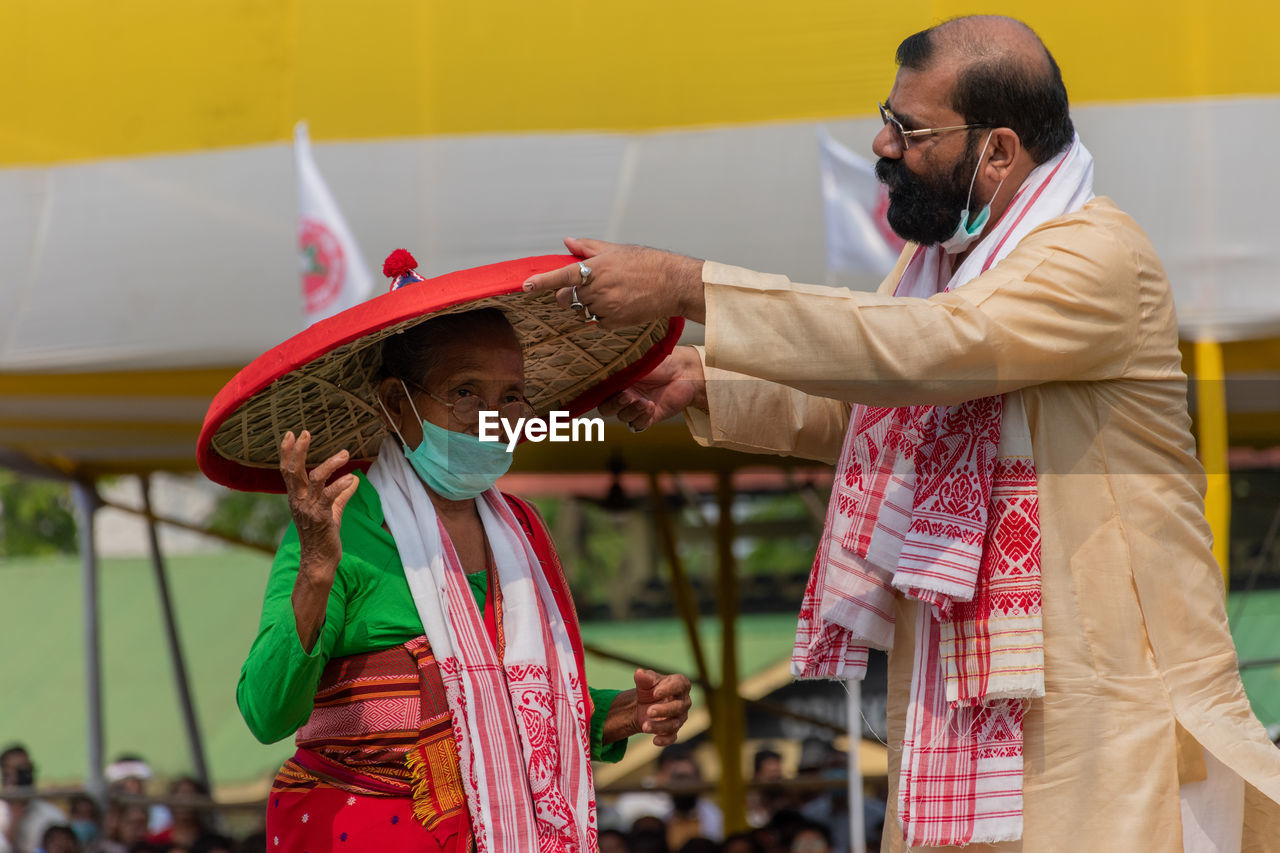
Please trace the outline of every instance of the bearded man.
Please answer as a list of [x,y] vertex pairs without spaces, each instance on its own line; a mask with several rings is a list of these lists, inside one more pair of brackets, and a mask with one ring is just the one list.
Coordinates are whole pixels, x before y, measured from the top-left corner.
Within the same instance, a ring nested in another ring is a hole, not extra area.
[[801,610],[792,667],[800,677],[858,677],[869,646],[889,649],[890,786],[884,850],[945,849],[982,842],[999,851],[1267,849],[1280,834],[1280,758],[1243,694],[1203,507],[1204,473],[1194,455],[1171,291],[1160,261],[1137,223],[1092,189],[1092,158],[1074,132],[1059,68],[1027,26],[1007,18],[959,18],[909,37],[896,52],[899,69],[873,146],[890,196],[889,223],[909,244],[877,294],[838,290],[642,248],[582,240],[567,243],[584,261],[525,283],[611,328],[677,313],[707,325],[705,348],[679,348],[646,380],[602,407],[638,430],[684,409],[693,436],[702,444],[826,460],[837,464],[827,523]]

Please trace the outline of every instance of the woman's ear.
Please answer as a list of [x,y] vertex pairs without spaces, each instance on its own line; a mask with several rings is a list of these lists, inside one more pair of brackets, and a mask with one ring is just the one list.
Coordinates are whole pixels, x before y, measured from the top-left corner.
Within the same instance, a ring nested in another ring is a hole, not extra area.
[[404,420],[404,413],[407,403],[407,397],[403,382],[393,377],[388,377],[380,381],[375,388],[375,392],[381,404],[379,408],[387,427],[395,431],[401,431]]

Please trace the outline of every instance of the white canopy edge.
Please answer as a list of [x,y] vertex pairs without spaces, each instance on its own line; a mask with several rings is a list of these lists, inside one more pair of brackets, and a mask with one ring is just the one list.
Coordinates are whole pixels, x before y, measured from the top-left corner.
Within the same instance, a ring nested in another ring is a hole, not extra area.
[[[299,330],[303,324],[295,245],[295,189],[291,147],[283,145],[0,171],[0,372],[121,370],[240,365]],[[371,263],[400,245],[414,251],[428,275],[522,255],[558,252],[564,235],[594,236],[650,244],[821,283],[826,279],[815,123],[794,123],[628,135],[580,134],[451,137],[317,145],[315,158]],[[1113,198],[1150,233],[1172,278],[1185,336],[1232,340],[1280,334],[1275,198],[1280,194],[1280,166],[1269,147],[1280,124],[1280,97],[1096,106],[1075,110],[1079,132],[1096,157],[1096,191]],[[832,134],[868,157],[878,121],[831,122]],[[868,289],[878,282],[867,278],[846,283]]]

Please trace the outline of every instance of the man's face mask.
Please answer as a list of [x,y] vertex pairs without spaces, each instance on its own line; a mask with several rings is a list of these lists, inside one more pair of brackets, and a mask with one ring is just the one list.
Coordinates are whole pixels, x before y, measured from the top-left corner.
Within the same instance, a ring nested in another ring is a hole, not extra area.
[[1002,178],[991,198],[970,223],[969,209],[974,184],[993,131],[990,131],[984,143],[970,181],[964,209],[961,211],[956,229],[950,237],[941,243],[942,248],[949,254],[956,254],[962,252],[979,239],[990,217],[991,203],[998,194],[1004,182]]

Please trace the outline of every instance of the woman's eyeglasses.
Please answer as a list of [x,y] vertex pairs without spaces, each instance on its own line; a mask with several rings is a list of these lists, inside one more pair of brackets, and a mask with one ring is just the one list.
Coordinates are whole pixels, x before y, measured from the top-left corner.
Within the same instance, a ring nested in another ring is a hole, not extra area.
[[405,380],[407,384],[444,406],[449,408],[454,418],[464,425],[471,426],[478,424],[481,411],[497,411],[501,419],[513,422],[533,416],[536,410],[525,400],[517,400],[508,402],[496,407],[490,406],[478,395],[464,397],[455,402],[451,403],[416,383]]

